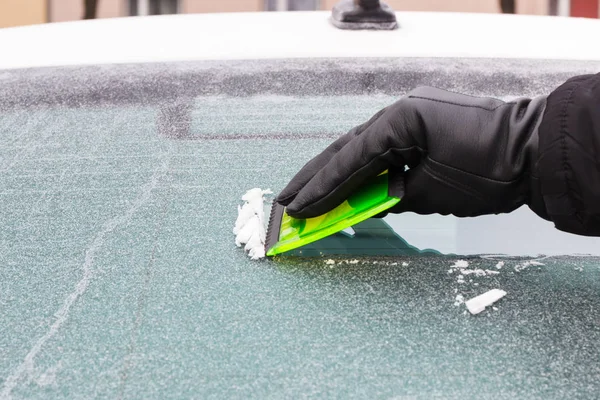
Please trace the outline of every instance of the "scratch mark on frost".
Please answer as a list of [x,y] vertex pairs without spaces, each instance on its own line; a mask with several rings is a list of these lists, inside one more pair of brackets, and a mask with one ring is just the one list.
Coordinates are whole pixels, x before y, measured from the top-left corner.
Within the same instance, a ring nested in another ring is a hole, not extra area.
[[162,230],[165,215],[167,207],[165,203],[161,214],[162,218],[156,222],[158,222],[154,237],[154,243],[149,261],[146,265],[146,273],[144,279],[142,288],[138,297],[138,301],[134,323],[130,335],[130,340],[126,356],[125,356],[122,369],[120,375],[120,379],[118,399],[122,399],[124,396],[125,385],[129,375],[130,370],[134,364],[134,354],[136,350],[137,338],[143,320],[148,298],[149,288],[153,273],[156,257],[156,252],[158,247],[158,237]]
[[30,350],[22,362],[5,381],[0,395],[0,399],[10,399],[12,391],[27,372],[33,370],[35,357],[39,354],[46,342],[52,338],[58,331],[68,318],[71,308],[81,295],[86,291],[94,274],[92,268],[96,254],[104,244],[106,236],[116,229],[119,225],[123,225],[129,222],[138,209],[150,199],[152,191],[156,188],[160,180],[165,176],[168,169],[168,160],[164,160],[160,167],[156,169],[148,183],[144,185],[141,193],[135,200],[124,214],[117,216],[103,224],[102,228],[93,241],[90,247],[86,250],[84,263],[82,267],[83,272],[83,276],[77,284],[74,291],[68,295],[62,306],[55,314],[56,319],[46,334],[40,338]]

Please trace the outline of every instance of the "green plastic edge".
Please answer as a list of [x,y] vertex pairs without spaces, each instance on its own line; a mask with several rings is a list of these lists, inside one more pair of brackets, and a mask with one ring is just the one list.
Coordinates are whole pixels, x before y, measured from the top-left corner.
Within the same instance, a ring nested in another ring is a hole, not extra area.
[[[375,206],[360,213],[347,218],[327,227],[309,234],[304,237],[284,242],[280,242],[275,245],[267,252],[266,256],[272,256],[283,253],[287,251],[292,250],[336,233],[357,224],[382,212],[390,208],[399,203],[401,199],[397,197],[389,197],[386,201]],[[286,213],[284,213],[284,218],[288,217]]]

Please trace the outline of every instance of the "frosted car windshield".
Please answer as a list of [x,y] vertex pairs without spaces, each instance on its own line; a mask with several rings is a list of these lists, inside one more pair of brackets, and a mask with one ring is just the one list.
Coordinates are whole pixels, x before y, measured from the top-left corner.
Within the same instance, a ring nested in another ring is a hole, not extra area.
[[[600,265],[597,257],[471,257],[468,245],[436,246],[447,238],[447,230],[427,231],[424,219],[408,216],[402,221],[374,220],[295,255],[254,263],[233,242],[232,229],[241,195],[253,186],[279,191],[302,165],[334,139],[418,85],[431,85],[466,93],[507,98],[545,93],[572,75],[595,71],[597,64],[584,62],[428,59],[397,59],[232,61],[11,70],[0,74],[0,176],[1,214],[0,323],[0,394],[26,398],[123,397],[265,398],[314,393],[315,397],[398,397],[592,398],[599,390]],[[492,289],[507,291],[502,300],[476,317],[467,314],[463,301]],[[472,232],[495,253],[497,226]],[[527,249],[527,243],[519,238],[512,246]]]

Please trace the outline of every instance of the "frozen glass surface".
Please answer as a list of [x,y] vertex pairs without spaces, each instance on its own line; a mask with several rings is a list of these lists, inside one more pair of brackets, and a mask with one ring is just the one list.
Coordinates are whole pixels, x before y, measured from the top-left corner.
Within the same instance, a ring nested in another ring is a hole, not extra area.
[[[241,195],[252,186],[280,190],[297,170],[338,135],[361,122],[402,93],[379,92],[319,94],[267,93],[247,95],[215,94],[200,96],[145,95],[142,89],[131,94],[137,98],[85,95],[75,105],[44,86],[45,97],[34,91],[29,98],[21,93],[33,82],[54,81],[64,70],[16,72],[4,77],[12,91],[5,89],[0,121],[0,397],[29,398],[297,398],[547,398],[594,398],[600,390],[600,263],[599,259],[562,257],[537,260],[470,258],[467,270],[484,272],[463,275],[454,267],[458,258],[438,255],[287,257],[253,263],[234,245],[232,229]],[[496,287],[509,293],[492,308],[472,317],[456,299],[460,293],[466,300]],[[67,81],[86,81],[89,71],[72,72]],[[508,97],[516,92],[492,87],[489,94]],[[546,74],[546,83],[562,79],[562,75]]]

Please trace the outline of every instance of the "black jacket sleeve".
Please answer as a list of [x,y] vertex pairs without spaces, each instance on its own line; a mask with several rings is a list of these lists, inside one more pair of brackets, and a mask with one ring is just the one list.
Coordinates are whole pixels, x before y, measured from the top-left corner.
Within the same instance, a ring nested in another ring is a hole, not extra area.
[[539,148],[536,167],[541,209],[535,210],[538,214],[554,222],[557,229],[576,234],[590,236],[600,236],[600,74],[576,76],[570,79],[549,95],[546,106],[539,129]]

